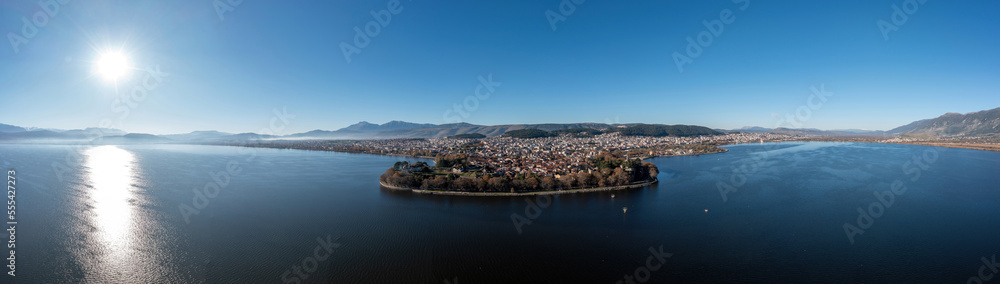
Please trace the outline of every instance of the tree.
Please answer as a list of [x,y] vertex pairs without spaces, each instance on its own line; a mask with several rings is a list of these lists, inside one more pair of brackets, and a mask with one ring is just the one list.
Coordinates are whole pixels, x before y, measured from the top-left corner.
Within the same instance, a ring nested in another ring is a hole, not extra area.
[[596,182],[596,185],[602,187],[609,185],[605,176],[599,172],[593,174],[593,177]]
[[475,189],[476,187],[476,179],[472,178],[471,178],[464,177],[456,179],[453,183],[453,184],[456,190],[463,191],[471,191]]
[[537,178],[531,177],[533,178],[527,178],[525,181],[526,184],[529,190],[536,190],[539,188],[540,182]]
[[491,177],[488,182],[488,187],[490,191],[502,192],[508,190],[510,186],[508,185],[510,184],[506,177]]
[[559,180],[562,185],[562,187],[567,188],[572,188],[577,186],[578,185],[576,175],[574,174],[566,174],[568,175],[561,176]]
[[631,181],[631,177],[629,173],[627,172],[622,168],[616,168],[614,171],[613,175],[611,177],[612,183],[616,185],[623,185],[628,183]]
[[557,181],[552,177],[547,176],[542,178],[541,177],[540,186],[543,189],[554,189],[558,187],[558,181]]
[[488,181],[489,177],[488,176],[484,176],[484,177],[476,179],[475,188],[475,190],[482,192],[486,191],[488,187]]
[[595,185],[596,185],[596,180],[595,180],[593,175],[589,173],[580,173],[578,174],[577,175],[577,182],[580,187],[591,187]]
[[647,170],[650,178],[656,178],[659,172],[658,173],[658,169],[656,165],[648,162],[643,162],[647,165],[644,165],[649,169]]
[[387,182],[388,178],[392,176],[396,171],[393,169],[387,169],[381,176],[380,174],[379,180],[382,182]]
[[423,189],[447,189],[449,184],[448,180],[443,176],[437,176],[432,179],[431,178],[425,179],[421,187]]

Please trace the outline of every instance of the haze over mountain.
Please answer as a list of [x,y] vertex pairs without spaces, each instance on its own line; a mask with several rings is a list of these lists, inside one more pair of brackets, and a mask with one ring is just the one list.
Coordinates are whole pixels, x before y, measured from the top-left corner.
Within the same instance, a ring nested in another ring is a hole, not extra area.
[[[488,126],[465,123],[442,124],[416,123],[400,121],[391,121],[381,125],[364,121],[336,130],[318,130],[281,136],[246,133],[234,134],[209,130],[180,134],[158,135],[135,133],[127,133],[123,130],[104,128],[90,128],[79,130],[56,130],[0,124],[0,143],[19,143],[23,142],[52,143],[86,142],[100,138],[98,143],[210,143],[232,141],[245,141],[261,139],[376,139],[399,138],[436,138],[467,134],[481,134],[487,137],[499,136],[509,131],[527,129],[537,129],[547,131],[587,128],[592,129],[606,129],[616,127],[635,126],[639,123],[617,124],[593,123],[577,123],[517,124]],[[1000,108],[965,114],[947,113],[937,118],[920,120],[886,131],[853,129],[835,130],[823,130],[811,128],[778,128],[774,129],[752,126],[729,130],[719,130],[723,132],[772,133],[796,135],[839,136],[890,136],[906,134],[924,134],[938,136],[1000,136]]]

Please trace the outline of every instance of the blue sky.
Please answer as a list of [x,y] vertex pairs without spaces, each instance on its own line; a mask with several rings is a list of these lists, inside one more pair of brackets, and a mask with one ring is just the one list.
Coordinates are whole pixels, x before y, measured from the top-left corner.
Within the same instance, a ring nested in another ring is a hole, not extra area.
[[[267,126],[276,108],[294,116],[284,134],[315,129],[337,129],[363,120],[378,123],[394,120],[428,123],[466,122],[480,124],[585,122],[691,124],[720,128],[776,125],[775,115],[785,116],[808,104],[812,86],[822,86],[834,95],[811,113],[801,126],[826,129],[862,128],[884,130],[947,112],[969,112],[1000,107],[1000,19],[993,14],[1000,9],[998,1],[911,1],[918,8],[886,38],[877,24],[881,19],[892,24],[893,6],[904,7],[905,1],[727,1],[584,1],[552,27],[545,11],[558,13],[563,1],[402,1],[390,20],[348,64],[340,43],[354,44],[355,30],[375,20],[370,12],[388,10],[391,1],[243,1],[220,17],[211,0],[191,1],[68,1],[50,16],[34,1],[0,1],[0,30],[4,35],[0,50],[0,122],[22,126],[70,129],[97,126],[104,118],[125,131],[165,134],[211,129],[232,132],[255,132]],[[687,39],[708,31],[702,21],[716,21],[727,8],[734,18],[680,72],[672,54],[686,54]],[[103,79],[93,71],[96,59],[106,50],[121,50],[135,69],[117,83]],[[22,19],[30,20],[40,12],[47,20],[26,43],[11,44],[11,35],[25,36]],[[498,85],[487,99],[476,99],[477,77],[490,75]],[[128,96],[144,81],[153,88],[127,104],[115,97]],[[445,111],[464,101],[476,106],[463,117]],[[158,66],[163,75],[148,81],[146,70]]]

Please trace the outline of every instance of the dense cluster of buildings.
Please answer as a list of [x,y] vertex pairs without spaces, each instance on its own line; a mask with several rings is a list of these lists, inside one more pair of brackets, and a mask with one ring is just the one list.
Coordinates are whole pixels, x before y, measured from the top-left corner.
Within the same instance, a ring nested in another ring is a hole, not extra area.
[[[735,133],[723,135],[688,137],[662,137],[626,136],[614,132],[588,137],[574,137],[570,135],[562,135],[557,137],[531,138],[494,137],[478,139],[435,138],[431,139],[394,139],[347,141],[276,141],[270,143],[284,143],[283,147],[346,152],[423,157],[452,156],[464,156],[467,162],[462,166],[451,169],[455,174],[470,171],[486,171],[511,174],[534,174],[540,176],[552,176],[557,178],[561,175],[593,171],[587,160],[602,152],[619,153],[630,159],[660,156],[695,155],[721,151],[716,145],[790,140],[791,136],[771,133]],[[266,147],[279,145],[261,145]]]

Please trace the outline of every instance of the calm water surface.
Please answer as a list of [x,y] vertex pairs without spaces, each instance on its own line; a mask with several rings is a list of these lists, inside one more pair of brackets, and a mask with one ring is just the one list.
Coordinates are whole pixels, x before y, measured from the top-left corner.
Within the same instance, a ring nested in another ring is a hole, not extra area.
[[[652,246],[672,254],[660,268],[650,272],[648,282],[833,282],[837,283],[934,282],[963,282],[977,274],[982,260],[1000,252],[1000,152],[903,145],[815,142],[735,145],[725,154],[651,159],[660,167],[660,184],[628,192],[553,195],[550,206],[533,212],[525,198],[424,196],[381,189],[376,178],[400,158],[312,151],[173,145],[79,147],[34,145],[0,145],[0,160],[18,172],[18,281],[28,283],[94,282],[104,283],[225,282],[282,282],[282,275],[323,248],[316,239],[332,238],[337,246],[326,260],[317,261],[305,282],[371,283],[456,283],[574,282],[579,283],[613,283],[645,266]],[[873,192],[889,192],[896,179],[907,188],[851,242],[843,224],[857,225],[858,209],[879,202]],[[517,232],[511,214],[534,218]],[[201,209],[184,219],[181,207]],[[195,195],[207,186],[214,197]],[[239,173],[226,177],[227,166]]]

